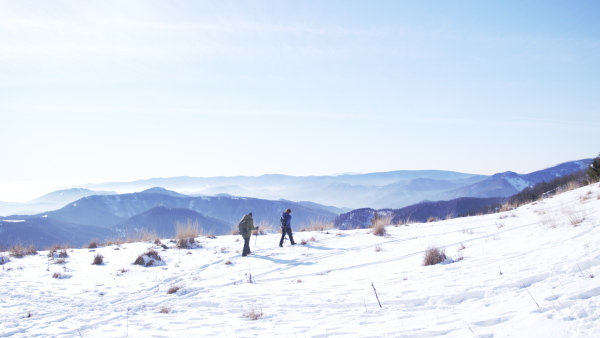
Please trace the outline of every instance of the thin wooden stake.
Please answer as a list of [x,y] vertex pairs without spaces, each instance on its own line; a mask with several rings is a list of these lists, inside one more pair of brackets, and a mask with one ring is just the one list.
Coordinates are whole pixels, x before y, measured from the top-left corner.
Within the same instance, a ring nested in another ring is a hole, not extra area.
[[379,299],[375,288],[373,283],[372,282],[372,286],[374,290],[375,294],[379,304],[380,308],[382,308],[382,306]]
[[523,285],[525,289],[532,299],[536,304],[539,310],[540,309],[541,309],[538,303],[537,302],[528,290],[524,283],[522,282]]

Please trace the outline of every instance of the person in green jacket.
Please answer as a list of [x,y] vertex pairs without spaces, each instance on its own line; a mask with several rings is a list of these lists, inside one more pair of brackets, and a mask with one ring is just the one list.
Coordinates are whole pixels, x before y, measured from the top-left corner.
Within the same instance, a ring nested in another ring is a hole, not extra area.
[[249,243],[253,230],[258,230],[260,227],[254,227],[254,224],[252,216],[252,211],[246,215],[245,214],[240,222],[240,233],[244,239],[244,245],[242,255],[244,257],[251,253]]

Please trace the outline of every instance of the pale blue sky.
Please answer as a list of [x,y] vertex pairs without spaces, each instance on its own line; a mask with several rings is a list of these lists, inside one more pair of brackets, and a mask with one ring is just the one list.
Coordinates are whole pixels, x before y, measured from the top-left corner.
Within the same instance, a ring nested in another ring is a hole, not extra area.
[[45,185],[177,176],[225,176],[275,173],[295,175],[325,175],[337,173],[432,169],[488,174],[509,170],[526,173],[567,161],[596,156],[600,150],[600,2],[590,1],[118,1],[0,1],[0,184],[0,201],[11,200],[7,192],[25,190],[25,181]]

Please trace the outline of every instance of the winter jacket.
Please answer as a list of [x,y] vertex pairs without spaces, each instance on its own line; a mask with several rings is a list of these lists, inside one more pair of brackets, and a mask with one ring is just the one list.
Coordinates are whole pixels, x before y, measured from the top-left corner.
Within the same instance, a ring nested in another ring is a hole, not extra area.
[[284,212],[281,217],[281,226],[284,227],[284,226],[290,228],[291,228],[291,218],[292,218],[291,214]]
[[253,219],[251,215],[250,214],[246,214],[245,216],[244,214],[243,220],[247,220],[245,222],[245,227],[246,231],[242,232],[242,236],[245,238],[250,238],[253,230],[257,230],[258,228],[259,227],[254,227]]

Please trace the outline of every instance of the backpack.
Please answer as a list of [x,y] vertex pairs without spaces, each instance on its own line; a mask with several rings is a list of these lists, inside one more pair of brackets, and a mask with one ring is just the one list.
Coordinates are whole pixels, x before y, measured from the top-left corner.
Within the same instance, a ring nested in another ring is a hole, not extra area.
[[241,220],[238,227],[239,233],[242,235],[246,233],[247,231],[246,224],[246,220],[245,218]]

